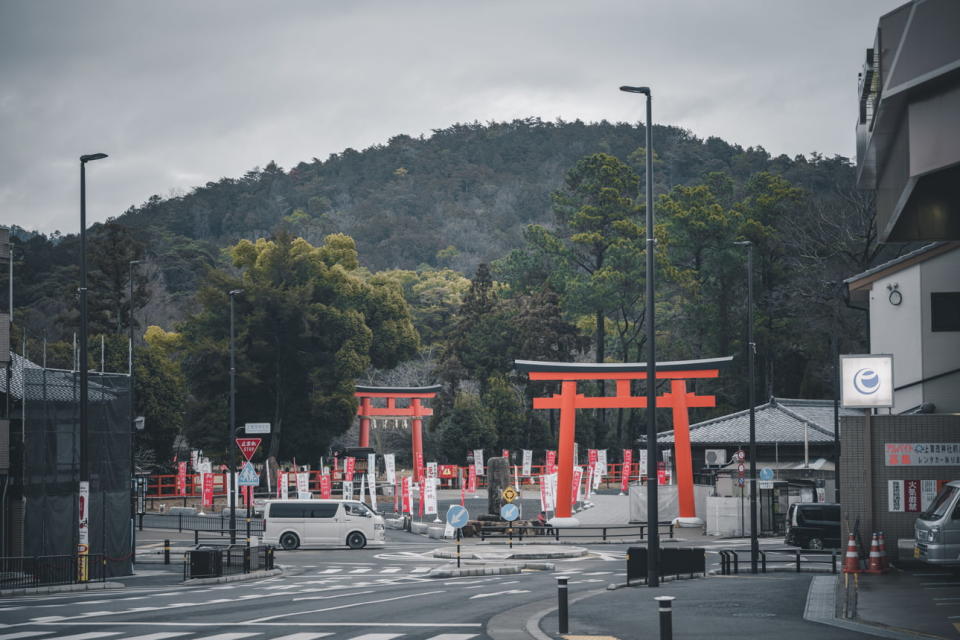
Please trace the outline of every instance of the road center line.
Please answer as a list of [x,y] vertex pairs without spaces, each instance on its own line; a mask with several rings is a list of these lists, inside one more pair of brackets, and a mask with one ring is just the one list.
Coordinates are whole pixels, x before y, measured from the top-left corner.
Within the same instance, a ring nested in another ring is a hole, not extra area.
[[332,607],[309,611],[284,614],[255,619],[240,624],[246,624],[264,622],[280,618],[284,618],[315,613],[320,613],[335,610],[380,603],[434,594],[444,593],[446,590],[435,590],[437,591],[424,592],[389,598],[354,603]]

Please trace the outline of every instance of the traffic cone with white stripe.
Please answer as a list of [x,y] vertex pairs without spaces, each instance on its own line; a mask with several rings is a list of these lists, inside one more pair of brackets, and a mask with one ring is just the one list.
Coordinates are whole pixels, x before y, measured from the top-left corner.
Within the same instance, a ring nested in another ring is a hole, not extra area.
[[887,555],[886,555],[884,534],[881,530],[879,533],[878,531],[879,545],[879,549],[881,564],[881,569],[884,573],[888,571],[890,567]]
[[880,554],[878,536],[875,531],[872,536],[871,546],[868,564],[867,573],[878,574],[883,572]]
[[844,562],[843,573],[850,573],[857,574],[861,572],[860,559],[857,551],[856,544],[853,533],[851,532],[848,539],[848,544]]

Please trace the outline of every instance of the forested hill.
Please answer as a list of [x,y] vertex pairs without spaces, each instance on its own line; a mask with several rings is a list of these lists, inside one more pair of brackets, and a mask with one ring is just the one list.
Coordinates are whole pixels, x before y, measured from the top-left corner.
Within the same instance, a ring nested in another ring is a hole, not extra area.
[[[361,263],[373,271],[427,265],[451,267],[470,276],[478,263],[496,260],[524,243],[524,229],[531,223],[554,225],[551,194],[562,186],[565,174],[584,156],[602,151],[622,159],[643,177],[644,127],[621,123],[546,122],[531,118],[507,123],[460,124],[417,138],[401,135],[362,151],[349,149],[325,159],[302,162],[287,172],[273,162],[237,178],[226,178],[194,188],[189,194],[165,199],[156,195],[113,219],[132,233],[134,244],[145,247],[152,270],[153,297],[177,308],[191,297],[209,266],[222,260],[220,249],[244,238],[268,237],[282,228],[317,245],[327,233],[342,232],[356,239]],[[698,184],[711,172],[727,173],[738,188],[759,171],[780,175],[809,194],[807,209],[834,214],[854,201],[853,168],[845,158],[771,156],[763,148],[743,148],[712,137],[705,140],[677,127],[656,126],[654,132],[656,194],[667,194],[676,186]],[[61,306],[75,287],[75,266],[78,262],[76,236],[52,239],[36,236],[25,242],[17,305],[42,324],[57,316]],[[122,237],[110,238],[103,224],[93,228],[93,250],[125,244]],[[122,287],[126,261],[113,266],[115,285]],[[862,264],[870,260],[866,254],[845,261]]]

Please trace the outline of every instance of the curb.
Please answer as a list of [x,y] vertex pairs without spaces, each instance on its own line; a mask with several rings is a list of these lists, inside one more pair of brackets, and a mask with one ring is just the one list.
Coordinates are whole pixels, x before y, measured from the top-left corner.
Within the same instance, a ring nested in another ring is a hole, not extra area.
[[0,596],[27,595],[69,592],[92,591],[111,589],[120,589],[125,588],[124,584],[116,582],[98,582],[94,583],[90,583],[63,585],[53,585],[45,587],[41,587],[17,589],[6,589],[0,590]]
[[237,574],[225,576],[206,578],[195,578],[186,580],[179,583],[180,585],[187,586],[210,584],[215,584],[231,582],[249,581],[282,574],[282,569],[276,568],[271,570],[259,570],[244,574]]
[[477,567],[443,568],[434,569],[427,574],[427,577],[434,578],[446,578],[472,576],[497,575],[502,575],[517,574],[525,570],[553,571],[556,567],[551,563],[524,563],[520,564],[506,565],[494,567]]

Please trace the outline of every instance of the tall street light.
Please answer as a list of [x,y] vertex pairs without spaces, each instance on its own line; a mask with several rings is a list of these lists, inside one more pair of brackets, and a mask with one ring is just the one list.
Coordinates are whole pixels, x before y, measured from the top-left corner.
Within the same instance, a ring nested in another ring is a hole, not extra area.
[[89,552],[89,469],[88,416],[88,377],[87,354],[87,296],[86,273],[86,238],[85,163],[109,157],[103,153],[80,155],[80,285],[79,289],[80,319],[79,371],[80,375],[80,417],[78,515],[78,553],[81,557],[79,564],[79,581],[84,582],[88,579],[86,556]]
[[757,525],[757,484],[756,461],[755,398],[755,356],[756,346],[754,340],[753,281],[753,243],[749,241],[737,241],[734,245],[747,247],[748,315],[748,380],[749,424],[750,494],[751,567],[751,573],[758,574],[758,563],[759,549]]
[[234,297],[243,292],[242,288],[229,291],[230,307],[230,358],[229,381],[229,418],[227,448],[227,458],[230,469],[230,482],[228,487],[230,511],[230,538],[231,544],[236,544],[236,518],[235,514],[236,504],[236,493],[234,487],[236,480],[236,452],[233,440],[235,432],[235,375],[236,371],[235,360],[234,313]]
[[652,99],[650,87],[621,86],[620,91],[644,94],[646,98],[645,152],[646,222],[646,311],[647,368],[646,375],[647,403],[647,455],[648,567],[647,585],[656,588],[659,584],[659,566],[658,497],[657,476],[651,474],[651,468],[655,468],[657,457],[656,394],[656,384],[654,278],[654,251],[655,245],[654,232],[652,134]]
[[129,307],[128,314],[129,344],[128,348],[129,360],[129,411],[131,482],[131,559],[135,565],[136,559],[136,528],[135,524],[136,512],[137,485],[135,463],[135,443],[136,433],[135,410],[135,398],[134,345],[134,336],[133,297],[134,265],[143,264],[144,260],[129,260],[128,264],[129,270]]

